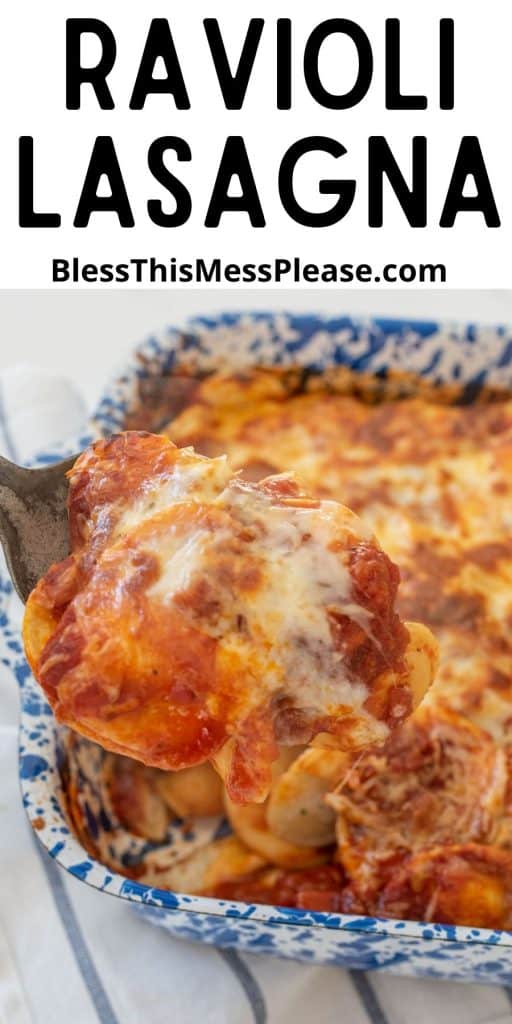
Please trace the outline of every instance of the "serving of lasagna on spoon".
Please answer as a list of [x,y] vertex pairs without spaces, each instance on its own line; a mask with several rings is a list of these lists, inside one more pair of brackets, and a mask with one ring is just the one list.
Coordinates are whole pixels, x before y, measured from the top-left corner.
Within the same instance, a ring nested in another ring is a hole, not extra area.
[[24,639],[28,660],[58,719],[107,749],[168,771],[211,761],[219,772],[234,803],[265,800],[280,747],[314,742],[347,751],[381,741],[408,716],[432,681],[437,645],[428,630],[410,631],[394,609],[400,574],[362,521],[339,502],[310,498],[291,473],[249,483],[233,472],[226,457],[206,458],[159,435],[130,430],[94,444],[80,456],[69,473],[70,556],[50,568],[31,593],[25,612]]

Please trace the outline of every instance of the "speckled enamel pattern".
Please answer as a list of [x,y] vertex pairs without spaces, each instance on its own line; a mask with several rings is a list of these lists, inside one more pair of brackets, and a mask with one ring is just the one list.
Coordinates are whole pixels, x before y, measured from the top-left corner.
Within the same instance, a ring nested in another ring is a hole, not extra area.
[[[216,900],[160,890],[129,880],[91,858],[70,831],[63,808],[61,779],[63,739],[24,659],[19,637],[21,609],[4,574],[0,584],[0,656],[16,677],[21,690],[22,706],[19,767],[24,806],[36,833],[51,856],[71,874],[98,889],[128,901],[149,920],[187,939],[316,963],[336,964],[351,968],[388,970],[396,974],[512,984],[512,933],[402,921],[343,916]],[[175,371],[184,361],[205,371],[226,364],[240,368],[255,364],[299,365],[317,370],[340,363],[357,370],[383,375],[390,369],[414,372],[437,384],[459,382],[469,400],[484,383],[503,388],[512,388],[512,330],[471,326],[444,327],[434,322],[327,320],[314,316],[258,313],[192,321],[183,331],[171,329],[149,339],[108,389],[87,434],[37,458],[39,465],[80,449],[93,437],[111,432],[122,425],[124,415],[134,399],[137,376]],[[101,753],[89,743],[79,740],[73,769],[81,773],[83,811],[90,829],[108,840],[112,824],[100,784]],[[201,826],[195,833],[184,833],[179,822],[173,822],[165,846],[171,860],[185,844],[204,842],[218,825]],[[117,839],[116,857],[136,859],[150,855],[154,847],[127,836]]]

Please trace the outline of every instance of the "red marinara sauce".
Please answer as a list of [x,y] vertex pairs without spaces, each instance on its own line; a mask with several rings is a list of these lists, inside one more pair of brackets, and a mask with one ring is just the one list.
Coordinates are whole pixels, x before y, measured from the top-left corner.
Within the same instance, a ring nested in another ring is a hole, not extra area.
[[295,871],[264,868],[243,877],[220,882],[210,894],[220,899],[245,901],[251,903],[263,903],[316,911],[333,912],[342,912],[343,892],[346,882],[343,870],[337,863],[314,868]]

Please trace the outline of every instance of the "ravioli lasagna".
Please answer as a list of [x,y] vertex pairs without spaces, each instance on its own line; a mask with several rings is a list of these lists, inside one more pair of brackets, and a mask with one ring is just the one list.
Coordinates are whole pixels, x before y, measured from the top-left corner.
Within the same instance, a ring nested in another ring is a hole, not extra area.
[[[512,928],[512,401],[503,396],[470,404],[456,404],[457,392],[433,394],[414,381],[365,379],[342,370],[319,375],[261,369],[236,375],[217,373],[201,381],[187,375],[141,379],[141,400],[127,426],[162,430],[177,446],[192,446],[214,465],[226,452],[231,467],[249,487],[292,470],[308,493],[321,502],[342,502],[355,511],[401,572],[395,607],[407,625],[408,639],[400,654],[410,695],[411,716],[398,715],[395,729],[383,704],[373,704],[371,726],[364,706],[364,748],[350,749],[363,724],[349,716],[351,737],[295,730],[273,733],[278,749],[264,801],[241,804],[209,765],[168,773],[113,754],[109,769],[112,814],[124,829],[164,841],[170,819],[176,811],[173,792],[178,783],[181,815],[224,810],[234,834],[215,840],[171,867],[138,865],[137,878],[179,891],[321,910],[340,911],[497,928]],[[227,741],[213,758],[225,781],[233,744]],[[39,597],[36,620],[43,624],[50,613],[47,600],[42,610]],[[61,611],[51,610],[52,622],[37,646],[51,634]],[[75,800],[70,801],[75,822],[82,822]],[[435,680],[420,704],[419,699],[431,678]]]
[[235,476],[227,456],[208,458],[175,446],[166,436],[130,431],[96,443],[78,459],[69,476],[70,557],[50,569],[28,599],[24,629],[27,657],[58,719],[109,750],[129,756],[155,768],[176,771],[211,761],[220,773],[232,802],[262,801],[267,797],[279,748],[308,743],[315,737],[344,750],[383,741],[409,714],[430,683],[432,671],[411,671],[409,631],[395,609],[399,573],[364,523],[340,502],[308,496],[292,474],[267,475],[258,483]]
[[[440,662],[433,684],[419,709],[383,744],[354,755],[308,747],[273,785],[267,804],[267,819],[276,834],[286,834],[300,844],[331,843],[331,859],[341,870],[336,882],[323,876],[320,896],[308,879],[287,881],[279,865],[262,869],[247,880],[247,897],[293,902],[316,907],[504,928],[511,926],[512,860],[512,401],[498,394],[472,404],[456,404],[457,392],[433,394],[416,382],[366,379],[340,371],[326,377],[261,370],[235,376],[217,375],[197,385],[186,406],[166,429],[177,444],[189,443],[212,455],[222,449],[249,480],[290,467],[298,472],[311,494],[345,502],[365,520],[402,573],[396,605],[405,618],[427,623],[439,643]],[[220,890],[242,899],[245,882],[240,878]]]

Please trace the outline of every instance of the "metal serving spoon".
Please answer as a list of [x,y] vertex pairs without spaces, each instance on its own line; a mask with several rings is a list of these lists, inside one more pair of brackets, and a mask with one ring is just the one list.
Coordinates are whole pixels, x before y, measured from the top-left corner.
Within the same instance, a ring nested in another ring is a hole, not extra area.
[[52,564],[66,557],[69,552],[69,542],[67,508],[68,483],[65,474],[73,465],[78,456],[74,456],[44,468],[28,469],[17,465],[0,456],[0,539],[14,587],[24,603],[36,583]]

